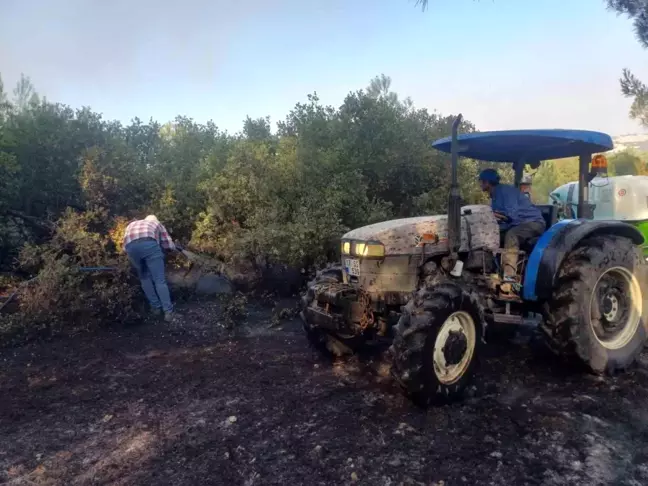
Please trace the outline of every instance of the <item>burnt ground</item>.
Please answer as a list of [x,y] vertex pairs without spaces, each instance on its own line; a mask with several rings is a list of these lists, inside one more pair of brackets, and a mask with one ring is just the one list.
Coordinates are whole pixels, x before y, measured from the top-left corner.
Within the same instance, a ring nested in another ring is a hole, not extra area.
[[186,305],[182,324],[155,323],[110,330],[0,351],[0,482],[15,485],[143,485],[164,484],[183,485],[348,484],[385,485],[412,484],[459,485],[463,484],[648,485],[648,355],[632,371],[614,379],[599,379],[536,360],[524,345],[497,344],[490,347],[475,388],[463,403],[423,411],[408,403],[388,377],[384,363],[353,359],[334,364],[322,359],[308,347],[297,322],[284,323],[282,329],[268,329],[269,311],[254,310],[245,328],[235,334],[223,332],[217,323],[217,304]]

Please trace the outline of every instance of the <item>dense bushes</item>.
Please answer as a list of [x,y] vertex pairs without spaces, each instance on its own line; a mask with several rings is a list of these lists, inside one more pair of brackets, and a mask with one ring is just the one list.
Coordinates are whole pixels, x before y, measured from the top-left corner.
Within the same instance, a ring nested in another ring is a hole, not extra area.
[[[120,234],[119,227],[111,228],[109,219],[103,210],[89,210],[81,214],[68,209],[58,221],[50,241],[40,245],[27,244],[22,248],[18,261],[18,270],[36,278],[30,279],[20,297],[18,313],[5,314],[0,317],[0,336],[6,341],[26,338],[36,334],[54,334],[89,328],[103,322],[127,322],[136,318],[138,305],[141,301],[129,264],[123,255],[115,252]],[[88,272],[83,269],[106,266],[112,270],[104,272]]]
[[[0,114],[0,166],[7,176],[0,203],[28,218],[55,222],[69,206],[79,211],[102,210],[108,218],[129,217],[154,211],[174,235],[229,262],[243,259],[266,263],[282,263],[302,267],[320,263],[335,256],[339,236],[347,229],[383,219],[443,210],[447,193],[448,159],[430,148],[430,141],[448,133],[451,119],[414,108],[409,101],[402,102],[386,88],[350,93],[338,109],[321,105],[316,95],[309,95],[306,103],[298,103],[273,134],[268,119],[246,120],[241,133],[234,135],[221,132],[213,123],[199,124],[182,116],[167,125],[136,120],[129,127],[106,121],[88,109],[76,110],[36,98],[17,106],[7,105]],[[14,239],[0,242],[4,266],[10,265],[19,247]],[[477,166],[466,161],[465,171],[473,180]],[[467,184],[468,200],[480,195]],[[463,130],[472,130],[470,123]]]

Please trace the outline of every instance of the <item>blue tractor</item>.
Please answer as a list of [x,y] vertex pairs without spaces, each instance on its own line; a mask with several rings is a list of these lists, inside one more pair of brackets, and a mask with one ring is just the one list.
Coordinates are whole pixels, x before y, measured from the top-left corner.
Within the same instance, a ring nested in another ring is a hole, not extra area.
[[[521,130],[458,134],[461,115],[454,122],[451,136],[432,143],[434,148],[451,154],[451,181],[447,214],[383,222],[354,230],[341,237],[341,265],[322,271],[310,285],[303,301],[304,329],[313,344],[339,354],[377,340],[390,340],[391,374],[411,398],[424,405],[458,399],[473,378],[489,326],[510,328],[535,327],[546,346],[560,356],[573,358],[597,374],[617,373],[632,365],[644,347],[648,335],[647,266],[640,249],[645,240],[636,227],[623,222],[592,220],[592,206],[588,201],[588,183],[607,168],[602,153],[613,149],[613,142],[607,134],[578,130]],[[518,279],[512,283],[512,292],[502,293],[501,237],[497,220],[489,205],[462,206],[458,182],[458,157],[508,164],[515,170],[515,184],[519,186],[526,165],[537,168],[542,161],[571,157],[579,158],[578,219],[557,221],[555,205],[539,205],[547,227],[545,233],[525,242],[518,253]]]

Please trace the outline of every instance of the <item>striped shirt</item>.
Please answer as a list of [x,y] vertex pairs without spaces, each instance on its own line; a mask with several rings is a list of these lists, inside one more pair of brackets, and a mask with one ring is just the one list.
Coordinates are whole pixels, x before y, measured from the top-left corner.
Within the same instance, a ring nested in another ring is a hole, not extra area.
[[129,224],[126,229],[123,242],[124,246],[132,242],[142,238],[153,238],[159,243],[161,247],[170,250],[175,250],[176,247],[166,229],[161,223],[153,221],[143,220],[137,220]]

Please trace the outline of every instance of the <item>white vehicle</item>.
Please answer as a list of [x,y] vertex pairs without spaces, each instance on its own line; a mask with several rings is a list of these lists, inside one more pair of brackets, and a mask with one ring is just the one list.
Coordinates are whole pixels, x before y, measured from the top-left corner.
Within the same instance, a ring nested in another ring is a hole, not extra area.
[[[648,243],[648,176],[637,176],[627,175],[614,177],[594,178],[589,184],[589,202],[594,205],[593,220],[613,220],[624,221],[638,228]],[[550,193],[548,203],[559,206],[559,211],[565,219],[577,219],[578,182],[574,181],[560,186]],[[644,255],[648,260],[648,245],[644,243],[643,249]]]

